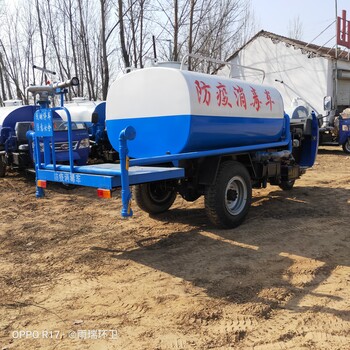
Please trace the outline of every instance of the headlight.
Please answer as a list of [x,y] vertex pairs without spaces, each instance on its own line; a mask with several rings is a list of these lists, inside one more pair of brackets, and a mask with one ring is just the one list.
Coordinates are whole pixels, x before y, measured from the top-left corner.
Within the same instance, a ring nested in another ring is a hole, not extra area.
[[89,138],[84,138],[86,139],[82,139],[79,144],[79,149],[85,148],[89,148],[90,144]]

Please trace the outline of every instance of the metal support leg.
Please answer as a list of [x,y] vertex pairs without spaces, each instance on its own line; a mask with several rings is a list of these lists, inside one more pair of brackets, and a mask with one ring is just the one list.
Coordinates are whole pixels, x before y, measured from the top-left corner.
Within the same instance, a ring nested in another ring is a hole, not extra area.
[[36,198],[41,198],[45,196],[45,193],[43,188],[36,186],[36,194],[35,192]]
[[35,176],[36,188],[36,193],[35,191],[36,198],[41,198],[45,196],[45,193],[43,188],[38,186],[38,171],[40,167],[41,160],[40,155],[40,144],[38,138],[33,131],[31,131],[27,133],[27,137],[30,144],[34,144],[33,151],[33,155],[35,166],[36,178]]
[[119,139],[119,151],[121,171],[121,187],[122,207],[121,214],[123,218],[130,217],[134,214],[131,208],[131,202],[132,194],[130,190],[129,181],[129,160],[128,155],[127,140],[133,140],[136,136],[136,132],[134,128],[129,126],[120,132]]

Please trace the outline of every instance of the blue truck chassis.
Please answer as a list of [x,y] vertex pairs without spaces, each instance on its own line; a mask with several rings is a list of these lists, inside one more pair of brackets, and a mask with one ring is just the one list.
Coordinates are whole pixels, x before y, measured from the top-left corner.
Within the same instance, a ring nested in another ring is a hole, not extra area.
[[[318,128],[317,119],[314,114],[309,121],[307,136],[303,136],[304,149],[300,149],[298,141],[296,144],[298,165],[295,161],[281,161],[285,152],[292,154],[295,137],[300,137],[299,129],[304,126],[297,126],[291,129],[289,117],[285,114],[283,134],[280,141],[272,143],[176,154],[172,154],[145,158],[129,159],[128,152],[128,145],[136,136],[136,130],[131,126],[124,129],[119,136],[119,150],[120,163],[75,166],[71,146],[71,140],[69,140],[69,150],[70,160],[69,165],[62,165],[56,164],[54,153],[47,145],[51,142],[52,133],[33,132],[34,149],[38,152],[39,146],[39,140],[44,140],[44,162],[40,161],[38,155],[35,157],[36,185],[36,197],[42,197],[48,182],[60,182],[97,188],[100,197],[109,197],[112,189],[121,188],[122,209],[121,213],[122,217],[129,217],[133,215],[131,207],[132,192],[130,186],[134,185],[166,183],[176,187],[177,191],[187,200],[192,201],[205,193],[205,189],[213,183],[218,175],[221,164],[227,162],[234,164],[241,163],[248,169],[252,182],[247,186],[238,182],[225,191],[226,196],[225,200],[228,204],[228,208],[237,204],[238,208],[244,208],[244,213],[239,213],[238,219],[230,220],[212,220],[216,226],[226,228],[238,226],[243,220],[247,212],[246,205],[250,207],[251,187],[265,187],[267,182],[278,185],[284,189],[289,189],[294,185],[294,181],[304,172],[307,167],[312,166],[316,156],[318,143]],[[67,110],[68,124],[68,136],[72,132],[70,115]],[[47,109],[37,113],[48,113],[52,109]],[[245,172],[241,168],[242,178]],[[150,210],[145,209],[149,212],[158,212]]]

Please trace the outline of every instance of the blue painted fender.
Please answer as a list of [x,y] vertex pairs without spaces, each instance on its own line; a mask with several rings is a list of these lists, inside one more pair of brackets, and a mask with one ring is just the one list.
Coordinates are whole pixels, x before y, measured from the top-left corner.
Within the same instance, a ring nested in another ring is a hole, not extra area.
[[302,150],[301,157],[299,165],[302,167],[312,167],[316,159],[318,149],[319,139],[319,131],[318,120],[314,112],[312,112],[311,133],[311,135],[305,135],[305,137],[302,144]]
[[342,145],[346,143],[350,137],[350,119],[340,119],[339,122],[339,144]]

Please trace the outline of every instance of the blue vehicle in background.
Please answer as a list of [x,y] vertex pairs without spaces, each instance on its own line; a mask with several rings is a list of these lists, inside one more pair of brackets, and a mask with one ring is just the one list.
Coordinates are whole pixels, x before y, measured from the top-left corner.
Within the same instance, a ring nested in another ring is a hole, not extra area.
[[337,115],[330,118],[329,124],[323,125],[320,129],[320,138],[319,143],[320,145],[335,146],[342,146],[343,151],[347,154],[350,154],[350,109],[348,108],[341,113],[338,113]]
[[[55,154],[55,158],[58,163],[63,164],[69,162],[69,149],[71,144],[73,161],[77,165],[82,165],[86,164],[89,156],[90,148],[88,131],[83,123],[73,123],[71,126],[71,138],[68,133],[68,125],[57,112],[63,110],[63,95],[72,82],[70,81],[63,83],[59,83],[54,86],[32,86],[27,89],[34,94],[39,94],[39,98],[36,105],[20,105],[18,101],[11,103],[6,103],[4,107],[0,107],[0,177],[4,177],[8,166],[18,169],[28,169],[33,167],[34,159],[34,153],[32,138],[36,113],[41,109],[50,105],[49,97],[56,95],[61,95],[61,107],[54,108],[52,113],[53,129],[53,138],[47,146],[51,148],[54,143]],[[39,142],[40,152],[40,159],[44,162],[44,142]],[[50,93],[46,93],[49,87]],[[41,92],[45,88],[45,93]],[[78,79],[73,82],[77,83]]]
[[[83,97],[75,97],[72,101],[65,104],[65,106],[69,112],[73,123],[84,123],[88,130],[89,134],[91,151],[90,156],[93,159],[98,159],[107,162],[113,162],[119,159],[119,156],[117,151],[113,149],[107,135],[106,128],[106,101],[91,101]],[[67,120],[67,115],[62,111],[57,111],[63,120]]]

